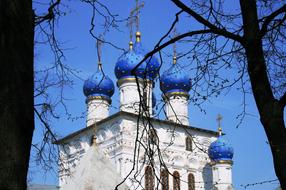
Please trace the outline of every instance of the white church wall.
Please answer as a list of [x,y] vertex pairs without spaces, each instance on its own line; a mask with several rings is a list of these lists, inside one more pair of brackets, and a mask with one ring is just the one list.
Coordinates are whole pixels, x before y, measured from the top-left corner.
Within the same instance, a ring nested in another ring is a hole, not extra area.
[[189,125],[188,106],[188,97],[182,96],[178,96],[174,95],[176,96],[172,96],[167,99],[165,107],[167,119],[175,122],[181,124],[185,125]]
[[[74,167],[80,162],[82,157],[89,149],[92,135],[96,133],[96,143],[100,150],[112,163],[117,171],[123,179],[129,174],[126,184],[132,189],[136,189],[140,183],[144,186],[144,174],[145,168],[149,163],[144,161],[145,153],[143,148],[137,144],[137,148],[140,147],[140,155],[135,160],[136,164],[134,165],[134,151],[136,137],[138,127],[140,131],[137,135],[141,136],[144,128],[149,126],[143,126],[141,122],[137,128],[137,117],[126,115],[121,117],[117,117],[104,122],[99,122],[98,126],[92,127],[77,135],[67,140],[60,149],[61,161],[63,168],[69,168],[69,170],[60,170],[59,174],[60,178],[60,186],[64,183],[69,183],[66,180],[68,175],[75,175]],[[181,174],[181,189],[187,189],[188,173],[194,173],[196,184],[203,188],[208,189],[209,185],[212,181],[212,173],[210,169],[206,169],[210,161],[207,154],[207,149],[210,143],[216,138],[214,134],[184,127],[170,123],[154,121],[153,126],[156,131],[159,138],[159,145],[163,159],[170,172],[177,171]],[[186,151],[185,138],[189,135],[193,136],[193,151]],[[156,149],[154,149],[155,153],[155,157],[154,162],[156,166],[157,177],[160,177],[160,163],[157,156]],[[141,140],[144,145],[147,145],[147,130],[145,130]],[[169,183],[172,188],[172,176],[169,176]],[[131,170],[135,167],[134,171]]]
[[232,165],[228,163],[215,163],[217,164],[213,165],[212,172],[213,170],[213,179],[215,187],[219,190],[227,190],[232,189]]
[[109,110],[110,102],[106,101],[108,100],[101,99],[97,99],[93,98],[95,99],[87,99],[87,126],[89,126],[95,123],[96,122],[108,117],[109,115]]

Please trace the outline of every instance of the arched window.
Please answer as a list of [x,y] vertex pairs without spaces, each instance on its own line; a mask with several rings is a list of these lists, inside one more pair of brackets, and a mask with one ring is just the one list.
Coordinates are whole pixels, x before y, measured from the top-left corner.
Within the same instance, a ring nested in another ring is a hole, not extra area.
[[195,181],[194,176],[191,172],[188,176],[188,190],[195,190]]
[[174,171],[173,174],[173,190],[180,190],[180,175],[178,171]]
[[185,141],[186,139],[186,150],[188,151],[192,151],[193,150],[192,145],[192,139],[190,136],[186,137]]
[[154,145],[158,144],[158,137],[155,129],[150,129],[148,132],[148,136],[149,142],[148,140],[149,143]]
[[167,169],[162,169],[161,172],[160,176],[160,180],[162,185],[162,190],[169,190],[169,174]]
[[151,166],[147,166],[145,169],[145,190],[154,190],[154,178],[153,171]]

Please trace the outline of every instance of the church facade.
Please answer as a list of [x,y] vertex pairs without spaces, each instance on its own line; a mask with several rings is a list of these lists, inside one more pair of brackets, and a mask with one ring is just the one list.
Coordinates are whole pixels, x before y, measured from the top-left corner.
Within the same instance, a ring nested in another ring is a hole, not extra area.
[[190,126],[189,122],[188,107],[189,92],[191,88],[190,77],[185,73],[177,62],[175,54],[173,60],[173,65],[160,76],[160,87],[165,104],[164,109],[167,118],[163,120],[153,117],[153,107],[157,104],[153,94],[154,79],[158,77],[160,65],[157,58],[153,56],[139,65],[137,64],[144,58],[145,52],[141,40],[141,34],[137,31],[135,44],[131,43],[128,51],[120,57],[114,67],[120,99],[120,111],[109,116],[109,108],[115,87],[111,79],[104,74],[101,63],[99,63],[98,70],[89,78],[85,81],[83,89],[86,97],[87,111],[87,118],[86,127],[57,141],[60,147],[59,176],[59,185],[61,190],[81,189],[85,190],[140,189],[151,190],[155,189],[170,190],[186,190],[203,189],[210,190],[214,189],[221,190],[233,189],[232,180],[233,149],[223,137],[220,126],[218,132]]

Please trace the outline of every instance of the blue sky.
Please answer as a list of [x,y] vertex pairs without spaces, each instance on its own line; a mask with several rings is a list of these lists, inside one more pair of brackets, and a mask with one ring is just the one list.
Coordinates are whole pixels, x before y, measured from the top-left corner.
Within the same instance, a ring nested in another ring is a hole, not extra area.
[[[189,108],[190,123],[194,126],[213,130],[217,129],[216,117],[219,112],[223,117],[222,125],[224,133],[226,133],[235,150],[233,170],[233,180],[235,189],[244,189],[241,185],[276,179],[273,167],[271,154],[265,134],[259,120],[259,116],[256,108],[254,100],[251,94],[246,94],[247,110],[248,114],[238,128],[235,128],[239,121],[235,118],[242,110],[242,93],[234,88],[228,93],[222,93],[219,97],[210,99],[202,106],[206,113],[201,112],[199,108],[190,103]],[[95,45],[95,41],[89,33],[91,11],[90,7],[76,1],[64,2],[69,6],[65,9],[67,14],[59,20],[56,32],[58,38],[65,50],[65,63],[80,71],[80,78],[85,79],[93,73],[97,66],[97,58]],[[142,41],[146,49],[151,50],[163,34],[166,33],[174,19],[174,14],[179,10],[169,1],[158,0],[154,1],[146,0],[144,8],[141,15],[140,28],[142,35]],[[64,92],[65,96],[69,99],[66,103],[73,117],[82,116],[86,109],[85,98],[82,92],[83,79],[74,78],[75,86],[66,88]],[[61,115],[60,119],[55,120],[51,120],[54,129],[61,137],[85,127],[85,117],[74,121],[68,120],[61,107],[56,110]],[[103,68],[105,72],[115,83],[116,79],[113,70],[118,57],[123,53],[105,44],[102,49],[102,56]],[[127,49],[129,40],[129,33],[125,26],[125,23],[120,23],[120,31],[111,31],[106,35],[105,39],[112,42],[118,46]],[[32,163],[31,176],[31,183],[36,183],[57,184],[57,177],[55,172],[44,174],[38,165]],[[130,9],[135,6],[135,1],[119,0],[111,0],[106,3],[112,11],[120,15],[120,18],[124,18],[129,15]],[[48,46],[38,46],[35,50],[35,68],[43,68],[53,63],[53,59]],[[171,46],[164,51],[164,62],[161,72],[171,65],[172,60],[169,56],[172,52]],[[189,27],[199,27],[190,19],[185,19],[180,22],[178,30],[184,30]],[[247,189],[274,189],[278,186],[276,182],[260,185],[252,186]],[[111,113],[118,111],[118,90],[116,89],[112,104]],[[39,141],[42,132],[37,123],[34,138],[34,142]],[[156,93],[157,101],[161,100],[158,81],[156,87]],[[188,45],[182,46],[178,46],[178,51],[182,50]],[[189,60],[181,60],[181,64],[188,64]],[[96,22],[103,21],[97,15]],[[37,4],[35,4],[35,8],[39,8]],[[57,93],[56,89],[51,91]],[[234,10],[237,8],[229,7]]]

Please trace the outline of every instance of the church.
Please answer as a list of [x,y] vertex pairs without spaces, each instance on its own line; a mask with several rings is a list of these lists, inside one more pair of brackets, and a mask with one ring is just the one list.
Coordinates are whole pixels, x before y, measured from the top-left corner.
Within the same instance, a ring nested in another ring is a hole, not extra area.
[[[214,131],[191,126],[189,122],[188,103],[191,84],[190,76],[181,69],[174,53],[172,66],[159,76],[160,63],[154,55],[139,65],[138,64],[144,57],[147,52],[143,46],[140,32],[136,32],[136,39],[135,43],[130,42],[129,49],[119,58],[114,67],[115,75],[117,79],[116,84],[119,90],[120,110],[113,115],[109,115],[109,109],[111,105],[115,87],[114,83],[104,72],[103,65],[99,62],[97,71],[84,82],[83,91],[86,97],[87,113],[86,127],[55,142],[60,146],[59,157],[59,190],[87,190],[140,189],[151,190],[155,189],[168,190],[193,190],[197,189],[212,190],[228,190],[233,189],[232,180],[233,149],[228,141],[224,137],[220,124],[221,116],[218,117],[218,131]],[[155,118],[153,109],[156,104],[156,99],[152,91],[158,77],[160,78],[160,87],[164,104],[165,119]]]
[[59,185],[61,190],[81,189],[85,190],[140,189],[150,190],[157,189],[165,190],[170,189],[177,190],[212,189],[225,190],[232,189],[232,168],[233,148],[224,138],[220,126],[218,132],[194,127],[189,125],[188,106],[189,92],[191,88],[190,78],[179,66],[174,54],[172,66],[160,76],[160,88],[162,92],[162,97],[165,103],[164,110],[166,116],[164,120],[153,117],[153,109],[156,104],[156,100],[152,91],[159,72],[160,64],[157,58],[153,56],[138,66],[139,62],[143,59],[146,52],[141,41],[141,33],[136,31],[136,43],[129,43],[129,50],[118,59],[114,69],[119,90],[120,104],[120,111],[109,116],[109,108],[111,104],[115,86],[112,80],[104,74],[101,62],[99,62],[97,71],[84,82],[83,90],[86,97],[87,113],[86,127],[57,141],[60,147],[59,164]]

